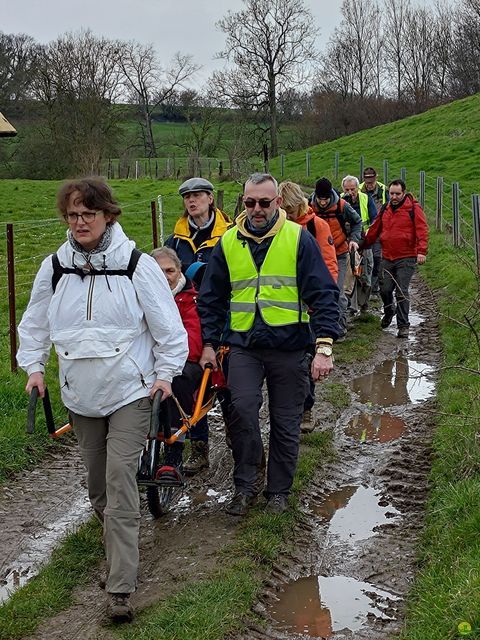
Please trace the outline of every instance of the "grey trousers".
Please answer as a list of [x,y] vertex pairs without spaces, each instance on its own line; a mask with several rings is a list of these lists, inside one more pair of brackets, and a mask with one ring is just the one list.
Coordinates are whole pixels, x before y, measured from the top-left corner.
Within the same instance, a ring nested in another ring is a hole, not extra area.
[[340,327],[345,331],[347,326],[347,316],[348,300],[344,290],[344,284],[347,267],[347,259],[349,255],[348,252],[343,254],[337,255],[338,271],[337,285],[339,289],[339,308],[340,312],[339,323]]
[[363,252],[363,272],[360,281],[357,278],[356,280],[349,307],[351,310],[356,312],[363,308],[367,308],[372,288],[372,277],[374,261],[373,253],[371,249],[365,249]]
[[262,462],[263,447],[259,422],[259,412],[263,401],[262,388],[265,378],[267,384],[270,421],[269,448],[266,493],[267,497],[274,494],[288,495],[292,484],[297,463],[300,434],[300,426],[305,398],[308,387],[308,357],[304,350],[289,352],[267,349],[245,349],[233,346],[230,351],[229,360],[228,383],[231,395],[229,426],[234,462],[234,482],[236,490],[250,496],[254,495],[254,483]]
[[70,412],[77,437],[82,458],[87,470],[87,482],[89,499],[97,515],[103,522],[103,533],[106,556],[109,572],[105,589],[110,593],[130,593],[135,592],[139,560],[138,540],[140,517],[140,504],[136,476],[139,455],[142,450],[149,430],[151,410],[150,398],[142,398],[124,406],[105,418],[90,418]]
[[[388,315],[392,312],[396,313],[398,328],[402,327],[409,326],[409,310],[410,306],[409,291],[409,287],[411,279],[416,269],[417,260],[415,256],[391,261],[383,258],[381,264],[380,287],[380,292],[384,307],[384,313]],[[394,300],[394,293],[395,291],[396,306]]]

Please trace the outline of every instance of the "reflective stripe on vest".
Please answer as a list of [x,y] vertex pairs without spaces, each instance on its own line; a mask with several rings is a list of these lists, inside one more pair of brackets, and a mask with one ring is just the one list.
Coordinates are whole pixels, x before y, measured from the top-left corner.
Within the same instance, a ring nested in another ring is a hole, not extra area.
[[301,226],[290,221],[286,221],[272,240],[259,273],[257,269],[247,242],[237,238],[238,228],[234,227],[225,233],[221,240],[222,246],[229,270],[232,293],[230,304],[230,327],[232,331],[247,332],[253,325],[257,307],[263,320],[269,326],[283,326],[302,322],[309,323],[309,317],[299,298],[297,283],[297,257]]

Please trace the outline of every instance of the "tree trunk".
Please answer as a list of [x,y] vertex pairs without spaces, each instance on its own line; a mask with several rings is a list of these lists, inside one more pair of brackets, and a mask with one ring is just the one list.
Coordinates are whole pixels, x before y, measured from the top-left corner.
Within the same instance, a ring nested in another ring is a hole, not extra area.
[[276,157],[278,154],[278,142],[277,119],[276,90],[275,79],[274,74],[270,74],[269,81],[269,105],[270,127],[270,145],[271,157]]

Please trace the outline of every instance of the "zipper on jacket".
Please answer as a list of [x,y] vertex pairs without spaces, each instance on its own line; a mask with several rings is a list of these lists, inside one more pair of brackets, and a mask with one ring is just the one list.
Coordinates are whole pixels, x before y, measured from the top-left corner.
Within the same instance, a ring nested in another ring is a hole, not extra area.
[[140,373],[140,377],[142,385],[145,388],[147,388],[147,385],[143,376],[143,373]]
[[62,388],[67,387],[65,388],[69,389],[69,385],[66,375],[64,379],[64,385],[63,383]]
[[91,275],[93,276],[90,276],[90,280],[88,292],[87,297],[87,302],[86,319],[91,321],[92,317],[93,303],[93,291],[94,287],[95,275]]

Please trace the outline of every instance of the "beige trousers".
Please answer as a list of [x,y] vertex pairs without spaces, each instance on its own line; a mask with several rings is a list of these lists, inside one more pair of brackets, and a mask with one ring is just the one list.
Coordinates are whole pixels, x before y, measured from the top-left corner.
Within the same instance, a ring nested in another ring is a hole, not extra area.
[[150,424],[151,404],[149,398],[141,398],[119,409],[109,416],[102,418],[90,418],[70,412],[77,437],[82,458],[87,470],[87,482],[89,499],[97,515],[103,522],[103,534],[107,563],[109,571],[105,590],[110,593],[130,593],[135,591],[139,560],[138,540],[140,517],[140,504],[136,478],[138,459],[148,433]]

